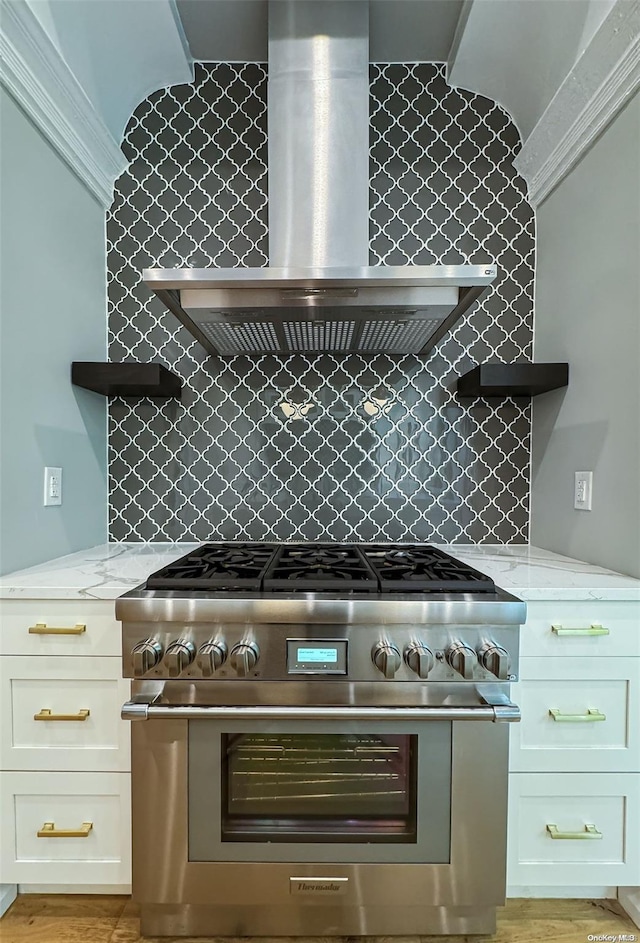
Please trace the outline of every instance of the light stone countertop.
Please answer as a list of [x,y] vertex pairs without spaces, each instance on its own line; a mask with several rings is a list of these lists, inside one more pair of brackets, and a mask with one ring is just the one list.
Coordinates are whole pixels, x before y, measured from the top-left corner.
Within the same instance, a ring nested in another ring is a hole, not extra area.
[[[0,599],[113,599],[143,582],[148,575],[200,545],[196,543],[132,543],[125,542],[101,545],[0,577]],[[528,545],[460,545],[438,546],[491,577],[498,586],[525,600],[640,600],[640,580]]]

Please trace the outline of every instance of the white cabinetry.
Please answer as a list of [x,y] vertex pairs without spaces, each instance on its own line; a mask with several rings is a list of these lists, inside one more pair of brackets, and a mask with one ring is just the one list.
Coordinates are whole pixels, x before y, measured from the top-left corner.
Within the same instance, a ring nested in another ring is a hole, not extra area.
[[510,769],[515,772],[637,772],[640,751],[640,695],[640,658],[542,658],[524,658],[521,665],[522,680],[517,687],[517,698],[522,710],[522,722],[514,726],[510,746]]
[[120,704],[129,697],[130,683],[121,679],[120,628],[114,617],[114,600],[1,600],[0,605],[0,708],[3,720],[0,729],[0,882],[36,885],[41,889],[104,887],[127,890],[130,880],[130,725],[119,718]]
[[508,865],[509,888],[634,886],[640,884],[640,605],[634,602],[549,601],[528,603],[528,620],[521,633],[520,681],[512,687],[512,698],[522,706],[522,722],[511,729]]

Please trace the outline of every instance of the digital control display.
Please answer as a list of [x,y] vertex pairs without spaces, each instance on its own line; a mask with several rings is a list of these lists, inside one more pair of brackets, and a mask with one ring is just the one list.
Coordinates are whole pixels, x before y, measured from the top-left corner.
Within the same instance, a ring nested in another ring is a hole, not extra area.
[[298,660],[302,662],[315,664],[320,663],[327,663],[336,664],[338,660],[338,648],[299,648],[297,654]]
[[316,642],[307,640],[287,639],[287,674],[325,675],[347,675],[347,640],[324,640]]

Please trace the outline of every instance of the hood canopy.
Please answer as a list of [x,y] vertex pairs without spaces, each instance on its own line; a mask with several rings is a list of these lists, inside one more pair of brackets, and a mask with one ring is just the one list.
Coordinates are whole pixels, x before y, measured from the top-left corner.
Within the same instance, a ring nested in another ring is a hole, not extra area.
[[269,268],[145,270],[142,278],[212,355],[309,352],[427,353],[496,277],[496,265],[369,266],[369,113],[368,2],[278,0],[269,4],[268,152],[269,156]]

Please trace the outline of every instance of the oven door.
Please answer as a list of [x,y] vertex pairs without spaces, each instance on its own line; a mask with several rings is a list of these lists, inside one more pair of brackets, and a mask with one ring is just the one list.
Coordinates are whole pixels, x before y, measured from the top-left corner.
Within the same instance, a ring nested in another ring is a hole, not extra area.
[[504,903],[509,722],[519,719],[519,709],[504,698],[499,705],[398,707],[224,706],[128,702],[122,716],[133,720],[132,729],[133,896],[140,904],[145,935],[310,935],[465,933],[491,932],[496,904]]
[[216,861],[313,862],[319,860],[349,863],[397,862],[448,863],[450,852],[451,784],[451,723],[343,721],[339,724],[316,721],[194,721],[188,723],[188,836],[190,861]]

